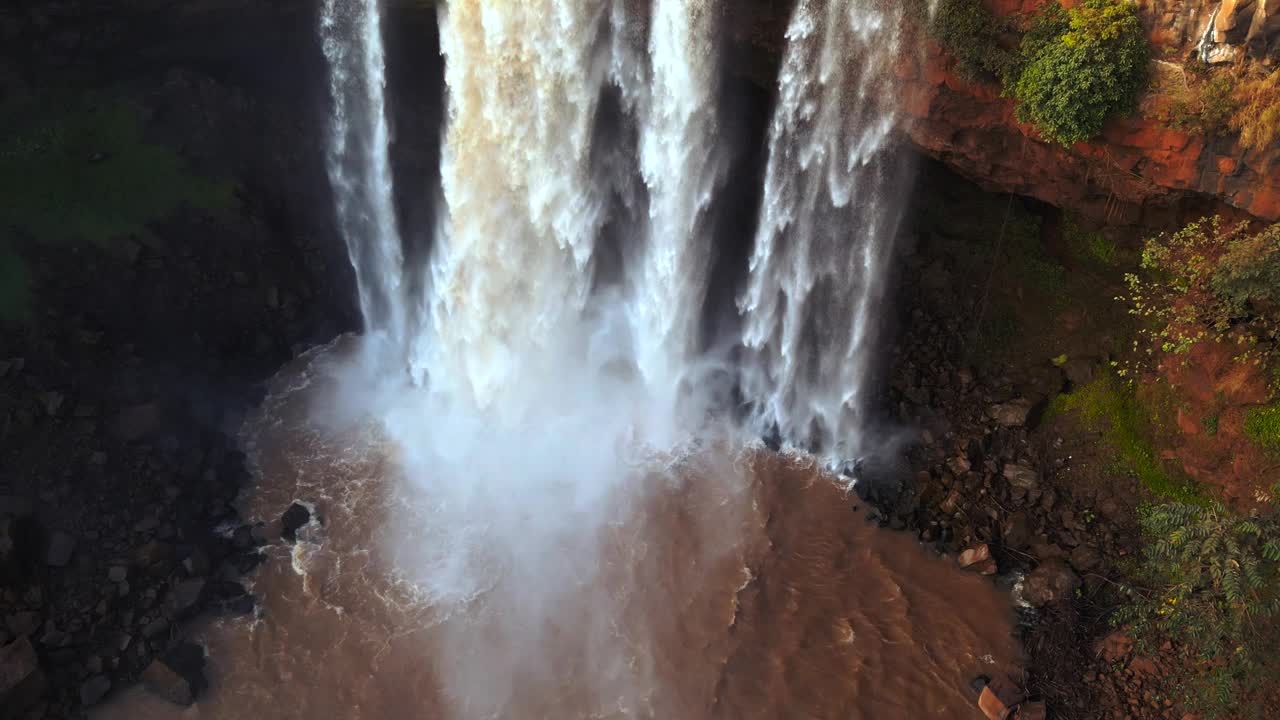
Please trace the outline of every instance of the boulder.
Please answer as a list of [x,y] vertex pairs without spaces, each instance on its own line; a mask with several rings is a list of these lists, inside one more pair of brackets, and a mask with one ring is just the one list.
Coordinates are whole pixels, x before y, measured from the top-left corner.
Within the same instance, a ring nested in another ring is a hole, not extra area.
[[300,503],[294,502],[283,514],[281,518],[281,537],[291,543],[296,541],[296,532],[311,520],[311,511]]
[[979,708],[989,720],[1006,720],[1011,717],[1013,710],[1024,698],[1022,691],[1008,676],[1002,673],[993,677],[991,681],[984,686],[979,696],[978,703]]
[[982,543],[964,550],[958,557],[958,564],[963,568],[985,575],[995,574],[997,568],[995,559],[991,555],[988,544]]
[[117,438],[127,442],[139,440],[157,434],[161,425],[162,414],[159,405],[151,403],[132,406],[122,409],[116,417],[112,427],[112,434]]
[[0,716],[8,717],[11,711],[14,717],[22,710],[34,703],[44,692],[46,682],[34,649],[27,638],[21,636],[7,645],[0,648]]
[[1030,492],[1037,487],[1039,478],[1036,470],[1024,462],[1004,465],[1003,474],[1004,478],[1014,487]]
[[1041,564],[1024,579],[1022,585],[1022,596],[1032,607],[1039,607],[1070,600],[1080,584],[1080,579],[1066,564],[1056,560],[1051,560]]
[[95,705],[103,699],[111,688],[111,681],[107,676],[99,674],[89,678],[81,684],[79,691],[79,695],[82,706],[89,707]]
[[178,618],[184,617],[196,611],[203,598],[206,584],[205,578],[194,578],[177,584],[170,592],[167,605],[170,616]]
[[1020,398],[1003,403],[994,404],[988,408],[988,415],[998,424],[1004,427],[1019,427],[1025,425],[1032,408],[1032,403],[1026,399]]

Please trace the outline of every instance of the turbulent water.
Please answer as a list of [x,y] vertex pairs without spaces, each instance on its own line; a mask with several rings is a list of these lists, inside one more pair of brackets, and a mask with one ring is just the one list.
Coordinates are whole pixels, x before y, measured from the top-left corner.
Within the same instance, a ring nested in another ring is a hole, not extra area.
[[448,110],[441,165],[443,216],[428,260],[407,265],[396,225],[379,9],[375,0],[326,0],[320,29],[332,86],[330,175],[359,290],[365,333],[305,356],[283,372],[245,438],[256,459],[258,485],[246,500],[248,515],[271,524],[294,499],[312,504],[321,518],[295,547],[277,545],[255,588],[264,605],[257,621],[208,629],[216,689],[197,713],[216,718],[244,718],[270,702],[271,717],[541,718],[968,717],[967,678],[1013,659],[1006,605],[989,585],[859,521],[848,494],[803,454],[773,456],[751,442],[764,431],[825,456],[846,459],[867,451],[876,340],[904,169],[890,142],[897,123],[892,72],[901,16],[893,0],[799,1],[788,31],[755,242],[731,330],[711,338],[703,324],[712,288],[715,218],[744,209],[719,207],[735,148],[726,146],[721,26],[733,6],[710,0],[453,0],[439,10]]
[[[264,604],[256,621],[220,621],[196,633],[209,647],[212,688],[196,707],[184,712],[138,689],[101,712],[100,720],[303,718],[383,719],[501,718],[513,720],[814,718],[876,720],[918,718],[969,720],[979,716],[968,682],[975,674],[1009,670],[1016,661],[1009,603],[985,578],[957,570],[953,560],[928,555],[907,536],[881,531],[862,517],[866,510],[807,458],[710,446],[667,469],[634,468],[629,481],[646,489],[638,502],[607,502],[593,541],[599,552],[565,558],[572,575],[532,577],[511,569],[462,603],[424,598],[421,586],[403,579],[400,546],[422,542],[415,534],[387,537],[385,524],[415,497],[396,479],[399,450],[375,422],[331,423],[330,412],[341,397],[354,342],[304,357],[282,372],[245,435],[260,483],[245,508],[249,516],[277,528],[276,519],[293,500],[306,500],[321,519],[301,529],[297,546],[274,544],[253,588]],[[540,507],[522,518],[494,517],[519,532],[536,532]],[[452,525],[451,507],[422,508],[421,523]]]

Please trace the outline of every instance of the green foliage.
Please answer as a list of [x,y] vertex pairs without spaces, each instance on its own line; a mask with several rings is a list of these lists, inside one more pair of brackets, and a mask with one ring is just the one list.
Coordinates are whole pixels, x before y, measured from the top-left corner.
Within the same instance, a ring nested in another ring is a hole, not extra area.
[[1259,446],[1272,451],[1280,451],[1280,401],[1270,405],[1253,409],[1246,417],[1245,432],[1250,439]]
[[1188,677],[1170,678],[1174,686],[1183,689],[1188,706],[1214,717],[1228,711],[1235,718],[1251,712],[1249,701],[1269,659],[1272,621],[1280,612],[1280,522],[1276,513],[1239,515],[1217,502],[1202,504],[1171,503],[1142,509],[1139,521],[1148,540],[1142,572],[1151,589],[1146,593],[1130,589],[1132,603],[1119,613],[1116,621],[1130,624],[1140,639],[1168,638],[1177,642],[1187,664],[1195,670]]
[[938,43],[955,57],[958,74],[970,81],[1000,79],[1015,60],[1013,53],[1000,45],[1000,35],[1004,24],[979,0],[940,0],[929,24],[929,33]]
[[1208,436],[1216,436],[1219,430],[1220,422],[1219,415],[1215,414],[1203,417],[1201,421],[1202,428]]
[[1225,73],[1218,73],[1198,85],[1193,95],[1189,98],[1178,98],[1171,104],[1169,112],[1169,122],[1172,127],[1181,130],[1213,137],[1224,134],[1228,131],[1233,117],[1239,110],[1239,102],[1236,97],[1236,85],[1233,77]]
[[217,212],[234,204],[234,188],[230,182],[205,179],[192,173],[173,150],[147,141],[140,109],[125,100],[93,95],[69,96],[46,92],[37,98],[12,99],[0,106],[0,248],[0,321],[8,323],[28,318],[33,290],[29,271],[18,250],[19,246],[44,243],[89,242],[110,250],[114,240],[148,234],[148,226],[185,205]]
[[1190,503],[1199,502],[1200,496],[1190,484],[1169,474],[1160,462],[1152,440],[1156,432],[1156,413],[1143,405],[1135,395],[1132,389],[1112,373],[1103,373],[1098,378],[1069,394],[1059,395],[1051,404],[1050,413],[1072,412],[1091,431],[1100,433],[1105,441],[1115,452],[1122,470],[1130,473],[1141,481],[1144,486],[1159,497]]
[[1097,264],[1106,267],[1115,267],[1119,261],[1119,249],[1113,241],[1106,237],[1101,231],[1084,229],[1074,218],[1067,218],[1063,225],[1063,233],[1066,243],[1072,254],[1076,259]]
[[191,174],[174,151],[146,140],[138,108],[118,98],[44,98],[8,104],[0,109],[0,191],[6,201],[0,205],[0,226],[9,226],[39,242],[85,241],[104,245],[120,237],[145,234],[147,225],[164,217],[184,204],[212,210],[228,207],[233,203],[233,188],[229,183],[210,181]]
[[1148,334],[1163,353],[1184,353],[1197,341],[1225,338],[1243,347],[1242,357],[1260,363],[1269,361],[1280,333],[1280,224],[1252,234],[1244,223],[1226,228],[1219,217],[1193,222],[1171,236],[1163,235],[1147,240],[1142,257],[1143,275],[1128,274],[1130,312],[1149,321]]
[[1108,117],[1133,111],[1146,81],[1149,52],[1135,4],[1121,0],[1087,0],[1082,4],[1067,11],[1052,3],[1034,19],[1021,44],[1018,61],[1006,77],[1006,90],[1018,100],[1017,114],[1020,120],[1034,124],[1049,140],[1067,145],[1096,136]]

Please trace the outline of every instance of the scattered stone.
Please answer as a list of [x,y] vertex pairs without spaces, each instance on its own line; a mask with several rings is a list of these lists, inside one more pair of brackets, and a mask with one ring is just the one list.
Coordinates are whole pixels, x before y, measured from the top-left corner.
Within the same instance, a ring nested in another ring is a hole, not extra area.
[[127,578],[127,568],[124,566],[113,566],[108,573],[108,579],[114,583],[123,583]]
[[1086,545],[1080,545],[1073,549],[1070,555],[1070,564],[1080,572],[1088,572],[1098,567],[1102,562],[1101,554],[1097,550],[1090,546]]
[[1134,641],[1121,631],[1115,630],[1095,645],[1095,654],[1107,663],[1113,663],[1121,661],[1127,657],[1134,647]]
[[1129,665],[1129,669],[1137,675],[1150,677],[1154,677],[1158,675],[1159,671],[1156,665],[1150,658],[1143,656],[1135,656]]
[[1032,408],[1032,403],[1028,400],[1020,398],[1007,402],[993,405],[988,408],[988,415],[998,424],[1004,427],[1019,427],[1025,425]]
[[134,552],[133,563],[138,568],[153,575],[163,575],[167,572],[173,561],[174,553],[172,546],[158,541],[153,540],[141,546]]
[[1004,674],[998,674],[988,683],[984,686],[978,700],[978,706],[989,720],[1007,720],[1010,716],[1014,707],[1024,699],[1023,694],[1016,684]]
[[1022,585],[1022,593],[1025,600],[1034,607],[1038,607],[1069,600],[1080,584],[1080,578],[1065,564],[1054,559],[1043,563],[1027,576]]
[[8,717],[11,710],[15,717],[18,712],[33,704],[43,694],[45,687],[45,677],[39,666],[35,651],[27,638],[20,637],[4,647],[0,647],[0,716]]
[[295,502],[285,511],[281,518],[281,524],[282,528],[281,537],[291,543],[296,541],[296,531],[310,522],[311,516],[309,509],[299,503]]
[[111,688],[111,681],[106,675],[96,675],[85,681],[80,687],[79,693],[81,704],[86,707],[90,707],[95,705],[103,699]]
[[149,640],[156,638],[166,632],[169,628],[169,622],[166,618],[160,617],[146,624],[142,632],[145,638]]
[[64,567],[68,564],[76,546],[76,539],[63,531],[55,531],[51,536],[47,550],[45,560],[46,564],[52,567]]
[[143,686],[149,691],[177,705],[190,706],[206,685],[204,674],[205,659],[203,647],[192,643],[184,643],[168,653],[163,659],[153,661],[142,674]]

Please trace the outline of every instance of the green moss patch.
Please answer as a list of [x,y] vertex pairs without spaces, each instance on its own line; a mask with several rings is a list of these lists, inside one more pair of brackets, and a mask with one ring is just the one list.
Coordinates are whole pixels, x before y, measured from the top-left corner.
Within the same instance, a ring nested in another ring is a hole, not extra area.
[[1280,452],[1280,401],[1267,406],[1253,409],[1246,417],[1245,432],[1250,439],[1259,446],[1269,451]]
[[234,205],[233,185],[227,180],[212,180],[195,175],[173,149],[151,143],[145,138],[143,118],[138,108],[126,100],[101,96],[77,97],[45,97],[13,102],[0,106],[0,193],[6,200],[0,207],[0,223],[40,242],[84,241],[108,247],[114,239],[147,233],[147,225],[168,216],[184,204],[214,211]]
[[1163,466],[1154,447],[1153,438],[1157,432],[1157,413],[1143,404],[1130,388],[1112,374],[1106,373],[1070,394],[1059,395],[1050,406],[1051,414],[1072,413],[1091,431],[1100,433],[1108,445],[1116,452],[1118,465],[1139,479],[1151,492],[1160,497],[1183,502],[1200,503],[1204,499],[1190,482],[1171,475]]

